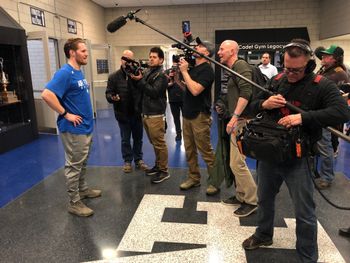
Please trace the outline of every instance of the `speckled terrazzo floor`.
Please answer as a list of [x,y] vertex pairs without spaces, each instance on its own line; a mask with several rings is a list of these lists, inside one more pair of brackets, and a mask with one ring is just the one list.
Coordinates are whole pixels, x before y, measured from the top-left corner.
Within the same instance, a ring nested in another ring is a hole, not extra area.
[[[241,242],[255,231],[256,214],[240,219],[233,216],[233,208],[220,203],[220,199],[230,196],[233,190],[223,188],[218,195],[210,197],[205,194],[206,184],[202,177],[202,186],[185,192],[180,190],[178,184],[186,177],[186,169],[170,168],[171,178],[158,185],[152,185],[142,172],[136,171],[130,174],[123,174],[120,167],[88,167],[88,180],[91,186],[95,186],[103,190],[103,197],[85,201],[96,213],[90,218],[78,218],[66,212],[67,199],[62,168],[0,210],[0,262],[163,262],[249,262],[299,262],[294,249],[295,239],[294,231],[295,225],[291,202],[284,185],[276,203],[277,210],[275,223],[276,227],[273,246],[246,253],[241,246]],[[338,227],[346,227],[350,225],[350,212],[336,210],[323,201],[318,193],[315,193],[319,225],[319,242],[320,262],[350,262],[350,239],[337,236]],[[343,175],[337,174],[336,181],[330,190],[324,191],[331,199],[344,206],[350,206],[350,183]]]

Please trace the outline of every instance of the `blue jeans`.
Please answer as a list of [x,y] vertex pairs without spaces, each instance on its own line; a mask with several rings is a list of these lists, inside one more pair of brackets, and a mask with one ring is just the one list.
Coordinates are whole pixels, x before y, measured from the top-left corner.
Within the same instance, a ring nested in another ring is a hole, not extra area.
[[275,199],[284,180],[285,181],[294,206],[296,221],[296,250],[302,262],[317,262],[318,257],[317,234],[317,219],[315,213],[315,204],[313,198],[313,194],[314,188],[311,176],[311,163],[306,158],[302,158],[279,164],[260,162],[257,169],[258,183],[258,226],[254,235],[262,240],[272,240],[274,231]]
[[317,145],[319,153],[319,157],[316,158],[316,170],[319,162],[319,168],[320,166],[319,172],[320,178],[328,182],[332,182],[334,180],[333,161],[333,149],[331,139],[331,134],[328,130],[324,129],[322,129],[322,137],[317,143]]
[[[141,116],[132,116],[126,121],[117,121],[120,129],[121,139],[121,145],[122,157],[124,161],[131,163],[134,159],[135,163],[143,158],[142,148],[143,140],[142,142],[143,136],[143,127],[142,120]],[[131,146],[131,134],[133,141],[133,146]]]

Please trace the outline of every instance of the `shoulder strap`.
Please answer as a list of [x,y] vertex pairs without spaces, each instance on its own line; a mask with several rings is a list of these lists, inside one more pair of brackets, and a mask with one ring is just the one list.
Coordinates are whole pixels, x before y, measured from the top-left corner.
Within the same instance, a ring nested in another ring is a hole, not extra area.
[[318,84],[321,80],[323,77],[322,75],[318,74],[317,74],[314,79],[313,82]]

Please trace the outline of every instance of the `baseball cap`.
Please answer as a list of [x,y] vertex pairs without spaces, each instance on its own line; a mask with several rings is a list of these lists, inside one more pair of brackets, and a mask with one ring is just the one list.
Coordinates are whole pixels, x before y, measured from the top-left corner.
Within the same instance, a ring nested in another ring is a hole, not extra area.
[[321,52],[322,54],[326,54],[336,56],[334,57],[339,57],[344,55],[344,50],[340,47],[335,45],[331,45],[329,48],[322,51]]
[[212,57],[214,55],[215,51],[214,45],[211,42],[207,41],[203,41],[198,37],[197,36],[196,41],[197,45],[201,45],[205,47],[207,48],[205,49],[207,49],[209,53],[209,57]]

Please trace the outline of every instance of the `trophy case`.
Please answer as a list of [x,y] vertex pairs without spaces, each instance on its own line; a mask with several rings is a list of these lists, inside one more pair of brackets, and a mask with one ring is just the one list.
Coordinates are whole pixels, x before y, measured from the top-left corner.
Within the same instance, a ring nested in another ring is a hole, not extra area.
[[38,137],[38,132],[36,120],[32,84],[30,72],[26,38],[25,30],[0,7],[0,153],[4,152],[29,142]]

